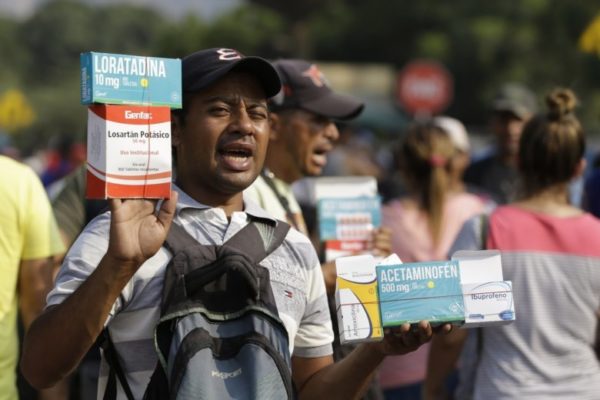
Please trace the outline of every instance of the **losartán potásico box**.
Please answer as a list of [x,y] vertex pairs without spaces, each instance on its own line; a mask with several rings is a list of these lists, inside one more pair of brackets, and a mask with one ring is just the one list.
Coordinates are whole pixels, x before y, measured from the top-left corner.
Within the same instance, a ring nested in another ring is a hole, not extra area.
[[114,105],[100,104],[88,107],[87,176],[86,198],[170,198],[172,172],[171,157],[171,130],[170,107]]
[[81,74],[81,103],[86,105],[95,103],[164,106],[172,108],[181,108],[182,104],[181,85],[181,59],[176,59],[92,52],[87,52],[80,55]]

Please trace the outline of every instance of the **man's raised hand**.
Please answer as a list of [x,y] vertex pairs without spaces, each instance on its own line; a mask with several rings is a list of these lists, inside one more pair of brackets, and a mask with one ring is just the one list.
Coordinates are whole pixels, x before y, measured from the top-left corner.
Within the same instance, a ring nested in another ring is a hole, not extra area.
[[163,202],[159,210],[155,213],[156,200],[142,199],[113,199],[109,201],[111,213],[110,240],[107,255],[116,261],[130,264],[136,269],[159,250],[166,238],[175,213],[178,193],[172,190],[170,199]]

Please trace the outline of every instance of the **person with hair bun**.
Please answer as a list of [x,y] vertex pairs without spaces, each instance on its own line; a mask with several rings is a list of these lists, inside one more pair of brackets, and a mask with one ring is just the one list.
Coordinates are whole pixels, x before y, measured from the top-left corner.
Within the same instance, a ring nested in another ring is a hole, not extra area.
[[[445,260],[450,246],[465,221],[472,216],[484,211],[484,202],[478,196],[454,189],[451,173],[452,160],[458,156],[458,151],[446,131],[434,123],[418,123],[410,127],[406,135],[396,150],[397,165],[408,191],[406,196],[389,201],[382,208],[382,225],[388,227],[392,233],[392,250],[405,262],[414,262],[438,260]],[[422,382],[425,377],[428,349],[427,344],[413,353],[398,357],[391,357],[384,361],[380,370],[380,381],[386,400],[395,399],[420,399]]]
[[[461,375],[457,399],[598,399],[600,392],[600,363],[597,356],[600,301],[600,220],[569,203],[568,182],[583,173],[585,142],[583,128],[574,113],[577,102],[575,94],[569,89],[554,89],[546,98],[547,114],[538,114],[525,125],[520,141],[519,152],[520,198],[511,204],[499,207],[490,215],[488,229],[482,229],[480,217],[467,220],[451,250],[488,248],[501,250],[504,279],[512,281],[516,315],[516,321],[508,325],[484,328],[476,335],[465,330],[457,330],[442,340],[435,340],[431,345],[428,375],[425,386],[425,399],[441,398],[443,377],[450,369],[452,358],[464,344]],[[469,364],[477,366],[470,375],[466,368]]]

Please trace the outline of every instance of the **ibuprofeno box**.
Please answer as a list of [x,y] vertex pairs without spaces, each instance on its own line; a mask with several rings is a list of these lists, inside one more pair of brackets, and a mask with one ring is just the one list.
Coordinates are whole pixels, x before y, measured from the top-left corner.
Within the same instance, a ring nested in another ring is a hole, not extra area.
[[383,340],[383,330],[381,326],[380,314],[378,301],[377,284],[375,269],[376,262],[372,255],[360,255],[362,256],[342,257],[335,260],[337,274],[335,296],[339,331],[341,343]]
[[170,107],[109,105],[95,105],[88,108],[87,175],[86,197],[103,199],[108,198],[169,198],[171,189],[171,130]]
[[458,251],[452,255],[452,259],[458,261],[461,269],[461,279],[465,310],[465,321],[463,327],[467,328],[485,326],[500,325],[510,323],[516,319],[515,308],[512,291],[512,282],[503,280],[501,256],[498,250],[485,250],[483,251]]
[[399,326],[405,323],[417,323],[422,320],[427,320],[434,324],[443,323],[450,323],[461,324],[464,320],[464,304],[459,265],[457,261],[435,261],[431,262],[409,263],[394,265],[378,265],[376,269],[382,326],[387,327]]
[[181,60],[165,58],[92,52],[88,52],[80,54],[81,76],[81,104],[88,104],[96,103],[163,106],[167,106],[171,108],[181,108],[182,104],[181,85]]
[[464,284],[463,289],[465,309],[465,320],[464,327],[475,327],[499,325],[505,324],[514,321],[516,317],[512,292],[512,282],[508,281],[499,281],[470,284]]

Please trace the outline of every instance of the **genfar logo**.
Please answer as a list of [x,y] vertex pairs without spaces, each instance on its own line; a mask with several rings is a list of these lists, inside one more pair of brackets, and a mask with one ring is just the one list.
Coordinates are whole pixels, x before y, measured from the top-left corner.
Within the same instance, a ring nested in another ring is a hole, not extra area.
[[140,119],[147,120],[152,119],[152,113],[142,111],[138,112],[134,112],[126,109],[125,114],[125,119],[133,119],[135,120]]
[[222,48],[216,51],[219,55],[219,60],[228,61],[236,60],[242,58],[241,54],[235,50],[226,48]]

